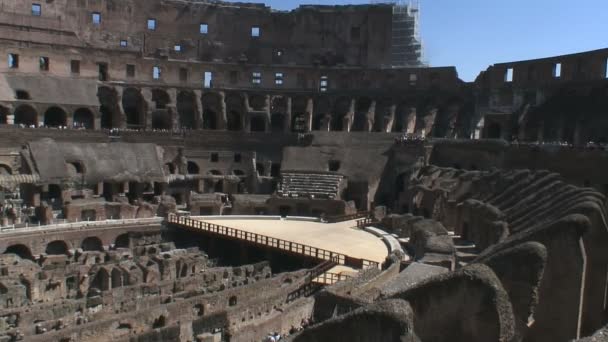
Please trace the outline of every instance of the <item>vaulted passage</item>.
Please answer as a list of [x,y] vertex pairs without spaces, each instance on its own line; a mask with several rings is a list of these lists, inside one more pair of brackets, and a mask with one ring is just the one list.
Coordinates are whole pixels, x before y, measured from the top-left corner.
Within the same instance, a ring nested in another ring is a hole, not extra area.
[[231,131],[239,131],[243,129],[243,113],[245,112],[245,108],[243,99],[240,95],[236,94],[227,94],[226,97],[227,119],[227,129]]
[[122,102],[123,108],[126,116],[127,128],[145,128],[145,107],[146,109],[145,101],[138,89],[130,88],[126,88],[123,93]]
[[45,112],[44,119],[44,125],[50,127],[67,126],[67,116],[66,112],[62,109],[58,107],[51,107]]
[[180,128],[189,129],[193,129],[197,128],[196,123],[197,111],[196,96],[193,92],[189,91],[183,91],[178,93],[177,98],[177,108],[179,123]]
[[14,117],[15,115],[14,122],[15,124],[19,124],[27,126],[31,126],[32,125],[37,126],[38,122],[38,116],[36,110],[32,107],[28,105],[21,105],[15,110]]
[[89,109],[85,108],[80,108],[75,111],[73,117],[73,127],[75,128],[94,129],[94,115]]
[[219,116],[221,112],[221,98],[219,94],[213,93],[206,93],[201,98],[203,109],[203,129],[207,129],[212,130],[219,129]]
[[228,113],[227,124],[227,129],[231,131],[238,131],[242,130],[242,116],[239,112],[235,111],[231,111]]
[[258,115],[251,117],[250,122],[251,131],[254,132],[265,132],[266,130],[266,122],[265,118],[259,115]]
[[116,128],[120,127],[121,121],[120,115],[120,110],[116,90],[108,87],[99,87],[97,93],[100,104],[101,124],[101,128],[107,129]]
[[357,100],[353,123],[351,131],[363,131],[366,129],[367,121],[367,114],[370,108],[371,104],[371,100],[367,98],[364,98]]

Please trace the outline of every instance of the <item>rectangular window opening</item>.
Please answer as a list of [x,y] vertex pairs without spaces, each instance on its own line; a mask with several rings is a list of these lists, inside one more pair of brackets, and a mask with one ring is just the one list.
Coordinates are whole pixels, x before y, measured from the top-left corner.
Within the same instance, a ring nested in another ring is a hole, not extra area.
[[154,66],[152,76],[153,74],[153,79],[157,80],[161,78],[161,68],[157,66]]
[[41,71],[48,71],[50,66],[50,62],[48,57],[40,57],[39,62],[39,67]]
[[210,157],[210,161],[213,162],[219,162],[219,154],[217,153],[211,153]]
[[199,27],[199,30],[200,34],[207,35],[208,33],[208,24],[204,23],[201,23]]
[[156,19],[148,19],[147,22],[147,26],[148,30],[152,30],[152,31],[156,30]]
[[321,92],[325,92],[328,90],[329,82],[328,77],[326,76],[321,76],[320,81],[320,90]]
[[260,37],[261,33],[260,27],[256,26],[253,26],[251,29],[251,37]]
[[183,67],[179,69],[179,77],[180,81],[185,82],[187,82],[188,78],[188,69]]
[[8,53],[8,67],[12,69],[17,69],[19,66],[19,55],[17,54]]
[[182,50],[182,46],[178,44],[179,45],[174,45],[174,51],[177,52],[181,52]]
[[34,16],[41,16],[41,5],[36,3],[33,3],[31,9],[33,17]]
[[80,61],[78,60],[71,60],[70,65],[71,73],[74,74],[80,74]]
[[121,40],[120,43],[120,47],[124,47],[123,48],[128,46],[128,41],[126,40]]
[[92,15],[92,23],[95,25],[100,25],[101,21],[101,14],[98,12],[93,12]]
[[213,80],[213,76],[212,72],[206,72],[204,73],[204,77],[203,84],[204,88],[212,88]]
[[409,75],[409,82],[410,86],[415,86],[417,84],[418,78],[417,74],[413,74],[413,73]]
[[505,73],[504,81],[508,83],[513,82],[513,78],[514,72],[513,68],[507,68],[507,69]]
[[252,83],[257,85],[261,84],[261,81],[262,77],[261,72],[252,72]]
[[126,67],[126,74],[127,78],[131,78],[135,77],[135,65],[127,64]]
[[277,72],[279,73],[275,73],[275,84],[278,85],[283,85],[284,81],[284,74],[281,72]]
[[561,78],[562,68],[562,63],[555,63],[553,69],[553,77],[556,78]]
[[101,81],[107,81],[108,79],[108,65],[105,63],[98,63],[98,79]]

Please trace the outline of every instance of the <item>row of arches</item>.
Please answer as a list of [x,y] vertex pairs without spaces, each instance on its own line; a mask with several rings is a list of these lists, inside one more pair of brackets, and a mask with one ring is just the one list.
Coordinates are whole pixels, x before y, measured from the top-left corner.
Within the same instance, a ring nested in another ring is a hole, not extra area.
[[[16,107],[14,111],[14,124],[18,125],[31,126],[37,127],[41,124],[47,127],[68,127],[68,112],[62,108],[57,106],[53,106],[49,108],[44,112],[42,122],[39,122],[39,116],[37,110],[32,106],[27,104],[23,104]],[[74,128],[93,129],[95,128],[94,121],[95,116],[91,110],[87,108],[77,108],[72,114],[71,126]],[[0,124],[7,124],[8,109],[0,106]]]
[[[65,240],[53,240],[46,244],[44,251],[45,254],[50,255],[70,255],[70,246]],[[3,254],[15,254],[23,259],[34,260],[34,255],[32,252],[31,248],[24,244],[19,243],[10,245],[6,248]],[[99,237],[87,237],[81,241],[80,248],[85,252],[104,251],[103,243]],[[115,243],[116,246],[121,245],[124,247],[125,243],[124,240],[129,238],[127,234],[124,234],[116,238]]]

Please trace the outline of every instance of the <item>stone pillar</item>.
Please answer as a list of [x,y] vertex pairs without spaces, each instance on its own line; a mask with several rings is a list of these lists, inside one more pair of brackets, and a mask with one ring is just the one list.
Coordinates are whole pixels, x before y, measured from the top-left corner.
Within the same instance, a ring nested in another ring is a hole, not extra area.
[[351,99],[349,110],[345,116],[343,120],[344,120],[343,127],[343,131],[345,131],[350,132],[352,128],[352,124],[353,124],[356,106],[356,101],[355,99]]
[[[402,131],[405,131],[407,135],[408,134],[415,134],[416,132],[417,116],[417,112],[416,107],[409,107],[408,110],[407,114],[403,119],[402,123],[403,123]],[[404,115],[403,113],[400,115]]]
[[314,102],[313,98],[309,98],[307,99],[306,112],[306,128],[307,132],[308,132],[312,131],[312,127],[314,108]]
[[392,132],[394,125],[395,125],[396,113],[397,106],[393,104],[389,108],[389,116],[387,120],[386,119],[386,123],[383,127],[383,132],[389,133]]
[[146,104],[146,108],[144,108],[145,117],[144,119],[144,123],[145,129],[151,129],[152,127],[152,114],[154,110],[155,106],[155,104],[152,100],[152,92],[150,88],[142,88],[141,93],[143,97]]
[[219,92],[220,100],[220,106],[221,106],[218,120],[217,125],[217,129],[221,129],[226,130],[227,128],[227,113],[226,96],[225,92]]
[[116,102],[117,100],[116,107],[119,111],[118,116],[119,116],[117,124],[115,123],[117,128],[125,129],[127,127],[127,123],[126,114],[124,110],[122,100],[122,96],[124,89],[123,87],[117,86],[118,87],[114,87],[114,89],[116,93]]
[[[374,99],[370,105],[370,106],[366,115],[366,121],[364,129],[364,131],[369,132],[373,131],[373,129],[376,117],[376,109],[377,103]],[[379,124],[380,126],[384,123],[380,122]],[[383,115],[382,119],[383,121],[384,117]]]
[[177,111],[177,89],[173,88],[167,89],[167,94],[169,95],[170,101],[166,108],[171,120],[173,130],[178,130],[182,128],[181,122],[180,121],[179,114]]
[[204,109],[202,103],[202,90],[194,90],[195,100],[196,105],[195,120],[195,128],[200,130],[203,126],[203,115]]
[[286,100],[286,106],[287,106],[285,115],[285,119],[284,132],[288,132],[292,130],[293,128],[292,126],[293,122],[292,101],[292,97],[287,97]]
[[265,122],[265,132],[270,132],[271,128],[270,126],[271,120],[271,99],[270,95],[266,95],[265,98],[265,109],[264,107],[265,113],[265,117],[266,115]]

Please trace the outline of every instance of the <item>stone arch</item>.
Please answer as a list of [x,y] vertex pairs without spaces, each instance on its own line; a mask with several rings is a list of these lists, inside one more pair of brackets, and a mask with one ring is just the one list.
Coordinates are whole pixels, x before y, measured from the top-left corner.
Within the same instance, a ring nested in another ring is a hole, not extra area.
[[227,123],[227,129],[231,131],[241,131],[243,127],[242,122],[242,115],[238,112],[234,110],[232,110],[228,112]]
[[487,138],[492,139],[500,139],[502,136],[502,129],[500,124],[495,122],[493,122],[488,126],[487,133]]
[[117,236],[114,242],[115,249],[116,248],[129,248],[130,242],[129,234],[127,233]]
[[97,237],[87,237],[82,241],[81,246],[82,250],[85,251],[103,251],[103,244],[101,240]]
[[253,111],[264,111],[266,107],[266,97],[262,95],[254,94],[250,95],[249,96],[249,105]]
[[97,94],[100,105],[101,123],[101,127],[105,129],[109,129],[116,128],[121,126],[121,113],[118,100],[118,96],[117,91],[113,88],[103,86],[98,88]]
[[243,129],[243,113],[245,110],[243,97],[241,95],[233,93],[227,94],[225,99],[227,111],[227,129],[233,131],[239,131]]
[[90,284],[90,288],[95,288],[101,291],[109,291],[111,288],[111,278],[109,272],[104,268],[100,268],[92,279]]
[[152,128],[155,129],[171,130],[173,125],[172,124],[172,119],[170,115],[167,110],[156,110],[152,112]]
[[314,111],[312,127],[313,130],[322,130],[320,129],[326,130],[327,128],[326,126],[322,127],[325,122],[326,118],[330,116],[332,111],[331,106],[330,100],[326,97],[320,97],[315,100]]
[[114,288],[118,288],[123,286],[122,272],[116,267],[117,268],[113,268],[111,272],[111,287]]
[[21,124],[27,126],[32,126],[30,125],[38,126],[38,115],[36,111],[32,106],[28,105],[21,105],[15,109],[14,116],[14,124]]
[[187,164],[187,173],[191,175],[200,173],[200,168],[197,163],[196,163],[192,161],[188,161]]
[[44,115],[44,125],[50,127],[67,126],[67,115],[65,111],[61,108],[56,106],[54,106],[47,109]]
[[250,130],[253,132],[265,132],[266,130],[266,119],[264,116],[260,115],[254,115],[250,117]]
[[330,131],[342,131],[347,128],[344,126],[344,122],[345,116],[350,112],[351,99],[343,97],[338,99],[334,105],[334,109],[331,118]]
[[167,106],[171,103],[171,99],[167,91],[166,91],[162,89],[156,88],[151,91],[152,96],[152,100],[155,104],[155,109],[167,109]]
[[191,129],[196,129],[197,115],[198,110],[196,101],[196,95],[191,91],[180,91],[177,95],[177,101],[176,106],[178,114],[180,128]]
[[9,109],[6,107],[0,105],[0,124],[7,124],[8,122]]
[[177,172],[177,168],[175,165],[175,164],[168,162],[170,163],[165,163],[164,168],[165,173],[170,174],[176,174]]
[[3,254],[14,254],[18,256],[23,259],[34,260],[34,258],[30,248],[23,244],[14,244],[16,245],[11,245],[7,247]]
[[286,126],[286,114],[278,113],[273,113],[271,116],[271,131],[274,133],[279,133],[284,131]]
[[12,170],[9,166],[4,164],[0,164],[0,176],[5,175],[12,175]]
[[73,117],[73,122],[72,126],[75,128],[94,129],[94,122],[95,120],[93,112],[87,108],[79,108],[74,112]]
[[370,108],[372,103],[371,98],[363,97],[356,100],[355,111],[351,131],[362,131],[366,130],[367,120],[367,114]]
[[146,103],[139,89],[133,88],[127,88],[123,90],[122,100],[122,104],[126,117],[127,127],[134,128],[144,128],[146,121]]
[[68,255],[69,251],[69,249],[68,245],[65,241],[61,240],[55,240],[53,241],[48,243],[45,249],[45,253],[48,255],[64,255],[62,254]]
[[210,170],[206,173],[209,175],[216,176],[221,176],[223,175],[222,172],[221,172],[217,170]]
[[202,95],[201,100],[203,108],[203,129],[208,129],[212,130],[219,129],[220,118],[219,115],[220,115],[222,106],[221,101],[221,96],[216,93],[206,93]]
[[237,304],[237,298],[236,296],[232,296],[230,297],[228,302],[229,306],[236,306]]

